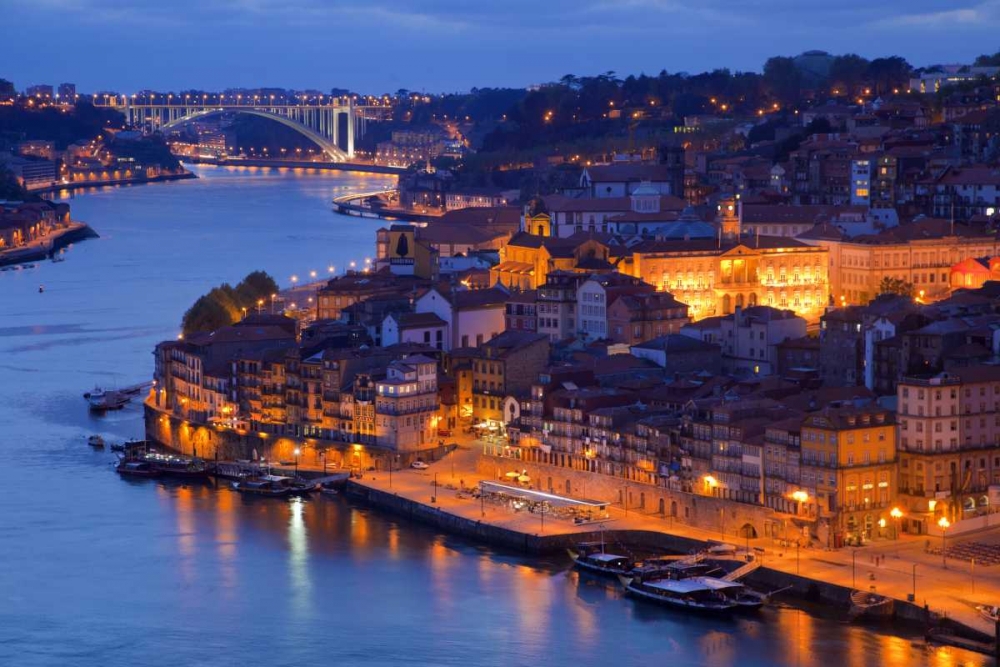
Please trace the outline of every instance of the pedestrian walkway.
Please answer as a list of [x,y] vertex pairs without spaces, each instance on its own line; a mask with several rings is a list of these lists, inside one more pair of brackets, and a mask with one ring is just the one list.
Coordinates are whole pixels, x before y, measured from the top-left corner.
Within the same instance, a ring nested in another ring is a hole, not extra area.
[[[926,552],[929,538],[901,535],[899,539],[869,544],[863,547],[832,550],[781,545],[769,538],[746,539],[683,524],[672,518],[612,507],[609,519],[600,523],[609,529],[658,531],[703,541],[718,541],[723,538],[758,551],[766,567],[845,587],[867,590],[874,587],[877,592],[902,600],[913,594],[915,603],[992,637],[995,628],[974,609],[977,604],[1000,604],[1000,566],[974,566],[968,562],[953,560],[943,564],[941,556]],[[481,451],[477,446],[466,446],[431,464],[427,470],[404,470],[389,472],[365,472],[360,483],[386,492],[393,493],[465,518],[485,522],[514,531],[537,535],[552,535],[592,532],[594,527],[535,513],[517,512],[488,504],[468,493],[482,478],[475,470]]]

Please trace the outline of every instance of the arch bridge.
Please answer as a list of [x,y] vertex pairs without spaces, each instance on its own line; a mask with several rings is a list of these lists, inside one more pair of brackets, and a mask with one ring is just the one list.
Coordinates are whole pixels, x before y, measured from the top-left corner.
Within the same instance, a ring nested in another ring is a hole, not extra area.
[[[139,128],[146,133],[168,130],[187,122],[222,113],[241,113],[271,119],[296,131],[317,145],[332,161],[341,162],[354,158],[355,137],[364,136],[367,120],[377,120],[389,110],[385,107],[372,107],[355,104],[352,98],[331,98],[327,101],[300,104],[247,102],[239,101],[227,102],[220,99],[169,97],[163,102],[130,99],[127,95],[94,99],[95,106],[115,109],[124,115],[129,126]],[[340,128],[342,115],[347,115],[345,148],[341,148]]]

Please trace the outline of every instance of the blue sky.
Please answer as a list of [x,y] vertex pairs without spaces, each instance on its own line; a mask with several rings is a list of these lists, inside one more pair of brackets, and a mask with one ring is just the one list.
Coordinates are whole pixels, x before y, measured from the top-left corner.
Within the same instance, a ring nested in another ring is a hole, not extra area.
[[855,52],[868,57],[901,54],[916,66],[947,62],[967,62],[981,53],[1000,51],[1000,0],[533,0],[58,0],[0,0],[0,77],[11,79],[20,88],[33,83],[76,82],[82,91],[201,88],[260,85],[326,89],[336,86],[374,93],[404,88],[432,92],[460,91],[475,86],[519,86],[555,80],[565,74],[587,75],[613,70],[621,74],[666,70],[695,72],[718,67],[758,71],[769,55],[793,55],[812,48],[838,53]]

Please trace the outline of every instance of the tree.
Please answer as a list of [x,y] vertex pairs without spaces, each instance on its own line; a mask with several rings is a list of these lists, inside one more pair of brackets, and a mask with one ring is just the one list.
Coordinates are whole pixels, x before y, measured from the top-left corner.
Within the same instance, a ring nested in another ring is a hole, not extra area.
[[908,282],[900,278],[885,276],[881,281],[879,285],[879,295],[886,294],[894,294],[911,298],[914,296],[915,290],[913,283]]
[[400,234],[397,245],[396,250],[396,255],[399,257],[407,257],[409,254],[408,242],[406,234]]
[[764,65],[763,80],[765,87],[772,96],[784,104],[790,104],[795,102],[799,99],[802,82],[801,74],[792,58],[779,56],[768,59]]
[[978,56],[974,62],[974,66],[981,67],[993,67],[1000,66],[1000,50],[992,55],[986,54]]
[[897,56],[885,58],[877,58],[869,63],[866,79],[871,82],[876,95],[882,95],[897,89],[906,89],[912,68],[906,60]]
[[851,95],[864,81],[870,65],[868,60],[855,54],[847,54],[834,58],[829,71],[829,83],[835,88],[845,90],[847,95]]
[[273,278],[263,271],[256,271],[249,274],[234,288],[227,283],[217,286],[196,301],[185,313],[182,320],[182,331],[186,335],[198,332],[211,331],[233,324],[239,320],[245,310],[249,312],[257,308],[259,301],[269,301],[271,295],[277,293],[278,287]]

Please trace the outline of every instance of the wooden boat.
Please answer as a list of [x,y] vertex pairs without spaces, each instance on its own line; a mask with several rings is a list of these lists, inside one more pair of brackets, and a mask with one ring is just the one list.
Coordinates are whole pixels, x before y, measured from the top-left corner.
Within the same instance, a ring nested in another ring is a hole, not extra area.
[[618,554],[606,553],[602,543],[580,543],[575,550],[571,549],[567,551],[575,565],[583,569],[603,575],[616,576],[628,574],[633,568],[635,564],[630,557]]
[[289,497],[292,493],[292,489],[286,482],[289,478],[271,475],[265,475],[258,477],[245,479],[232,483],[232,488],[241,493],[270,497]]
[[110,450],[113,452],[119,452],[124,453],[126,448],[125,444],[121,443],[114,443],[110,445]]
[[849,615],[852,620],[864,619],[869,620],[881,620],[893,618],[894,610],[894,602],[893,598],[878,594],[873,591],[867,591],[855,590],[850,594],[851,604]]
[[145,459],[164,477],[183,479],[207,479],[210,472],[208,465],[202,459],[188,459],[173,457],[157,457]]
[[123,460],[119,461],[116,470],[120,476],[149,478],[159,477],[160,473],[146,461],[134,460]]
[[709,577],[693,577],[682,579],[656,579],[645,581],[641,577],[623,576],[618,577],[628,593],[639,598],[667,606],[688,610],[718,614],[726,614],[739,609],[757,609],[764,603],[759,597],[755,600],[744,593],[746,589],[742,584]]
[[96,434],[88,437],[87,444],[92,447],[96,449],[103,449],[105,446],[105,442],[102,436]]

